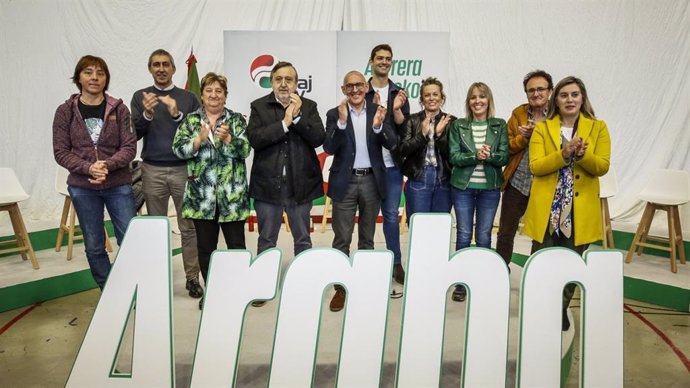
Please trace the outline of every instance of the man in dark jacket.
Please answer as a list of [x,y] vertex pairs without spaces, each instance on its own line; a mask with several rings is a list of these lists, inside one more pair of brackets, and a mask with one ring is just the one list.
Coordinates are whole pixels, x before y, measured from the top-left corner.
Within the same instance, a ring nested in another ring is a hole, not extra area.
[[315,102],[296,94],[298,76],[295,68],[290,62],[278,62],[271,71],[272,92],[252,102],[247,134],[254,154],[250,180],[250,194],[253,198],[258,221],[259,234],[257,254],[276,246],[284,212],[286,213],[293,237],[295,255],[311,247],[310,228],[312,201],[324,195],[322,173],[315,149],[322,145],[325,135],[324,127]]
[[[386,198],[386,169],[382,154],[382,147],[393,148],[397,143],[397,137],[394,130],[386,121],[386,107],[365,101],[365,96],[369,87],[363,75],[356,71],[351,71],[346,74],[341,89],[346,98],[336,107],[327,112],[326,137],[323,150],[335,156],[330,170],[328,194],[333,200],[333,228],[334,234],[333,247],[348,255],[353,234],[356,212],[359,211],[358,224],[358,249],[374,249],[374,236],[377,218],[381,205],[381,200]],[[341,311],[345,301],[345,289],[339,285],[335,285],[336,292],[330,303],[331,311]]]

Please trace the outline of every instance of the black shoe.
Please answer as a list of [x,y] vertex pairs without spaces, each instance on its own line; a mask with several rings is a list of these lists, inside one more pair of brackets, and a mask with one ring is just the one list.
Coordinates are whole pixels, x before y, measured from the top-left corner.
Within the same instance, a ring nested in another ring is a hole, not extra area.
[[562,310],[562,331],[568,331],[570,327],[570,322],[567,313],[567,308]]
[[393,270],[393,279],[398,283],[404,286],[405,274],[402,264],[395,264]]
[[464,302],[466,299],[467,294],[466,289],[464,286],[457,286],[456,287],[452,294],[452,300],[458,302]]
[[199,310],[202,310],[203,308],[204,297],[203,299],[202,297],[199,301]]
[[189,292],[189,296],[193,298],[200,298],[202,297],[204,293],[203,289],[200,284],[198,278],[193,278],[195,279],[190,279],[186,281],[186,288]]

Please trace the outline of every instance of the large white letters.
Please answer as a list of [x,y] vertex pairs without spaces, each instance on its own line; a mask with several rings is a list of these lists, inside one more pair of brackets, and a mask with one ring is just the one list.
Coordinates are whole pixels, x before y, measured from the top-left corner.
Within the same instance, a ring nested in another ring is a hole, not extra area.
[[402,333],[399,357],[398,386],[412,388],[438,386],[440,378],[445,313],[448,288],[457,282],[468,285],[468,321],[465,338],[465,355],[463,363],[463,385],[469,387],[496,387],[505,385],[510,287],[507,268],[502,258],[491,250],[479,248],[469,248],[450,255],[451,217],[447,215],[413,215],[410,233],[408,268],[402,323]]
[[560,386],[560,320],[562,304],[562,290],[567,283],[576,282],[582,288],[581,319],[583,326],[580,336],[582,355],[580,365],[581,387],[622,387],[623,375],[623,318],[622,314],[623,284],[622,253],[618,251],[586,251],[584,260],[572,250],[551,248],[537,252],[527,261],[523,274],[520,307],[521,331],[518,364],[518,381],[522,387],[543,387]]
[[[169,224],[167,218],[159,217],[136,218],[130,223],[125,240],[120,248],[104,289],[66,385],[70,387],[136,387],[173,386],[174,376],[172,306],[170,283],[171,273],[170,261]],[[136,307],[131,379],[111,375],[115,367],[117,353],[131,308],[135,302]]]
[[[451,253],[451,220],[448,214],[423,214],[412,217],[396,386],[405,387],[438,386],[440,377],[445,312],[448,288],[458,283],[468,286],[467,319],[463,363],[462,387],[505,387],[510,289],[508,272],[500,256],[488,249],[471,248]],[[341,284],[348,290],[337,378],[338,387],[378,386],[382,364],[393,254],[386,251],[359,251],[351,259],[331,248],[313,248],[296,257],[286,271],[280,302],[270,373],[270,386],[311,386],[324,296],[332,284]],[[170,249],[167,219],[150,217],[133,219],[66,385],[70,386],[175,386],[172,340]],[[520,301],[520,339],[518,359],[518,387],[554,387],[560,385],[561,297],[564,284],[574,281],[582,287],[581,385],[587,387],[622,387],[623,376],[622,287],[622,254],[617,251],[588,251],[584,258],[561,247],[538,252],[529,259],[523,271]],[[253,259],[249,251],[216,251],[213,256],[192,374],[192,387],[232,386],[235,380],[245,311],[251,300],[274,298],[278,293],[281,253],[274,248]],[[132,303],[136,303],[136,313],[131,377],[110,374]]]

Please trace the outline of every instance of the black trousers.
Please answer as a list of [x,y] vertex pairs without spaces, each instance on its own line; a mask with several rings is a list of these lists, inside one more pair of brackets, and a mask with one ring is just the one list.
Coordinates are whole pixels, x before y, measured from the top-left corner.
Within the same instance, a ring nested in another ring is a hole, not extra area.
[[193,220],[196,231],[197,239],[197,245],[200,271],[206,284],[208,281],[208,271],[212,252],[216,250],[218,244],[219,232],[222,231],[226,243],[227,249],[246,249],[245,241],[244,228],[245,221],[222,222],[218,223],[218,216],[213,220]]
[[[575,245],[574,240],[574,233],[568,238],[564,237],[563,235],[549,234],[548,226],[542,243],[538,243],[537,241],[533,240],[531,252],[533,254],[539,250],[550,247],[562,247],[570,249],[582,255],[587,248],[589,244],[585,244],[578,246]],[[577,286],[573,283],[569,283],[564,287],[563,296],[563,310],[568,307]]]

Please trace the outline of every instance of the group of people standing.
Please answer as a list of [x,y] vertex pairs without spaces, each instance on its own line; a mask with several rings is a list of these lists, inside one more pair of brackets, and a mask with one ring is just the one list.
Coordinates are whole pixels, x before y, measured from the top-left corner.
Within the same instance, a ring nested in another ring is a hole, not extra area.
[[[373,47],[369,60],[374,75],[368,80],[359,71],[350,71],[342,79],[343,102],[326,113],[325,128],[314,101],[297,94],[298,70],[288,62],[278,62],[271,71],[271,93],[252,102],[249,120],[225,106],[229,84],[224,76],[209,72],[201,81],[201,100],[171,83],[175,68],[173,57],[163,49],[152,52],[147,66],[155,84],[133,94],[130,113],[122,101],[105,94],[111,77],[103,59],[87,55],[78,62],[72,79],[79,91],[57,108],[53,128],[54,159],[70,171],[68,186],[84,235],[86,254],[95,280],[102,289],[110,268],[103,235],[103,208],[110,214],[119,244],[134,211],[129,163],[135,156],[137,139],[143,139],[143,189],[149,215],[167,215],[169,198],[173,199],[178,216],[187,291],[203,305],[203,292],[198,273],[207,281],[210,255],[216,249],[220,230],[229,249],[245,249],[244,222],[249,216],[252,197],[259,230],[257,254],[276,246],[284,212],[291,227],[295,255],[312,247],[310,232],[312,200],[324,196],[321,167],[315,150],[320,147],[335,158],[329,173],[328,195],[333,201],[333,247],[348,255],[356,223],[358,227],[358,249],[373,249],[376,220],[381,211],[386,246],[394,255],[393,279],[403,285],[406,276],[401,261],[398,211],[404,186],[408,214],[454,211],[457,222],[456,251],[470,246],[473,234],[476,247],[491,248],[491,232],[502,192],[503,197],[496,249],[508,264],[512,258],[513,242],[520,220],[524,216],[524,232],[533,239],[532,252],[551,246],[564,246],[581,253],[601,236],[598,178],[609,170],[610,142],[606,123],[595,118],[584,84],[576,77],[566,77],[554,87],[550,74],[540,70],[529,73],[522,82],[528,102],[515,108],[508,122],[496,117],[492,90],[483,82],[472,83],[467,92],[464,118],[442,111],[446,98],[442,82],[430,76],[421,83],[419,112],[411,113],[407,93],[389,78],[394,52],[388,44]],[[339,312],[345,304],[346,290],[337,284],[329,309]],[[569,285],[564,291],[564,330],[568,324],[565,311],[575,287]],[[451,297],[460,303],[466,299],[466,288],[458,284]],[[250,185],[244,162],[254,148]],[[261,306],[265,301],[255,300],[253,306]]]

